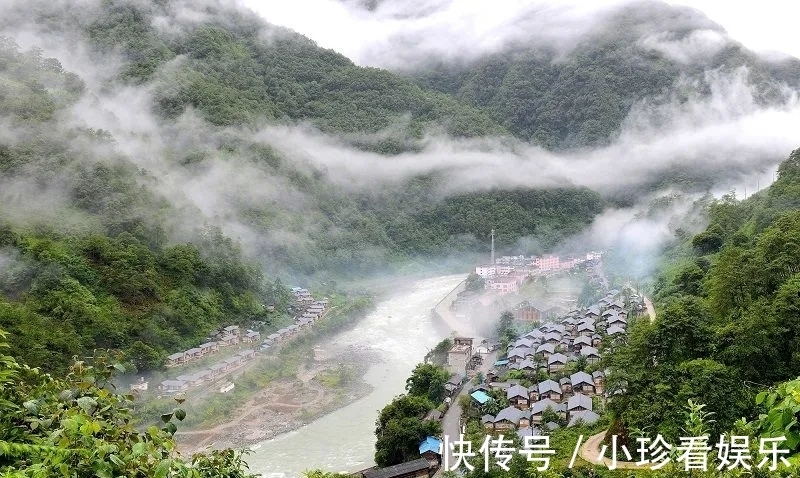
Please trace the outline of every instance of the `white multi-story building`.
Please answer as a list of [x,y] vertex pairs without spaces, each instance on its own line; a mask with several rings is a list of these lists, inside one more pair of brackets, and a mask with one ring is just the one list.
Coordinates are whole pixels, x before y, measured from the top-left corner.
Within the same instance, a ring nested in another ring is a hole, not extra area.
[[509,265],[499,265],[497,266],[496,267],[496,274],[499,276],[505,276],[511,274],[515,269],[513,266]]
[[485,279],[489,279],[495,277],[497,274],[497,265],[480,265],[475,268],[475,273]]
[[497,290],[502,294],[506,294],[518,291],[520,282],[518,278],[514,276],[500,276],[502,277],[497,277],[487,282],[487,288],[491,290]]

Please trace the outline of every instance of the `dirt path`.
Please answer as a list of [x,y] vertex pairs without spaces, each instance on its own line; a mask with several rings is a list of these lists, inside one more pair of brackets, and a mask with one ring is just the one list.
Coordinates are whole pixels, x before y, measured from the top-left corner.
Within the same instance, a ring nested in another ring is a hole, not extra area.
[[[611,467],[613,466],[618,469],[650,470],[651,468],[646,465],[637,465],[636,462],[623,461],[617,460],[615,464],[611,458],[612,452],[608,446],[602,458],[598,460],[602,447],[602,441],[606,433],[605,431],[589,437],[580,450],[580,457],[586,461],[594,465],[604,466],[610,469],[615,469]],[[626,457],[622,451],[618,449],[618,456]]]
[[648,314],[650,317],[651,322],[655,320],[656,315],[654,307],[651,300],[647,297],[643,295],[643,298]]
[[[590,437],[581,448],[579,453],[581,457],[588,462],[595,465],[603,465],[609,468],[612,464],[612,459],[604,457],[598,461],[602,447],[602,443],[606,430]],[[654,321],[656,316],[654,307],[651,300],[641,292],[633,290],[642,297],[646,307],[651,322]],[[616,464],[616,468],[625,469],[643,469],[650,470],[649,466],[639,466],[634,462],[630,462],[617,460]],[[610,456],[611,452],[608,448],[604,456]]]

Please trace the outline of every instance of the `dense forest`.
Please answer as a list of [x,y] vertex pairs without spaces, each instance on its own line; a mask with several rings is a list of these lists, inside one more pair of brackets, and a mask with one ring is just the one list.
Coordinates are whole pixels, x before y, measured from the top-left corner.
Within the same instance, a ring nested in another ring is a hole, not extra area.
[[[733,429],[738,419],[758,419],[756,395],[782,382],[796,378],[800,370],[800,353],[797,323],[800,304],[800,250],[800,150],[796,150],[779,168],[777,181],[769,188],[743,201],[738,201],[729,195],[709,205],[709,226],[702,232],[687,239],[668,252],[656,284],[657,319],[652,322],[639,320],[631,327],[628,343],[613,355],[608,364],[614,372],[609,378],[612,387],[624,392],[609,402],[609,407],[621,430],[649,430],[676,438],[681,430],[682,418],[673,413],[690,399],[706,405],[706,410],[713,413],[713,423],[709,424],[713,436]],[[797,451],[800,440],[796,423],[783,422],[770,416],[770,421],[761,427],[785,430],[790,448]],[[782,401],[773,397],[768,408]]]
[[[511,43],[500,51],[468,61],[446,61],[431,59],[424,65],[404,72],[420,84],[452,95],[467,104],[480,109],[515,136],[550,149],[563,149],[608,144],[620,131],[633,106],[647,98],[657,103],[675,93],[674,85],[680,80],[686,87],[694,83],[701,95],[709,92],[707,71],[717,69],[732,71],[745,66],[753,82],[759,86],[759,101],[769,105],[780,98],[782,82],[798,87],[800,75],[800,60],[767,61],[735,43],[729,43],[712,54],[690,61],[673,58],[642,40],[657,31],[669,31],[669,36],[661,39],[675,42],[688,41],[697,30],[724,32],[721,28],[696,10],[655,2],[633,2],[619,9],[566,54],[561,49],[534,44],[521,40]],[[686,101],[694,88],[686,88],[678,93],[680,101]]]
[[[350,189],[335,180],[335,172],[304,159],[305,136],[289,152],[264,132],[272,127],[308,131],[344,151],[349,162],[366,153],[397,169],[432,136],[461,141],[485,137],[511,145],[537,145],[555,152],[607,144],[619,133],[634,106],[709,94],[704,72],[746,69],[762,106],[781,100],[780,82],[797,87],[798,61],[769,62],[732,43],[699,62],[681,62],[638,41],[655,19],[672,22],[673,40],[716,26],[681,10],[648,1],[626,9],[564,56],[523,42],[463,64],[442,62],[402,73],[366,68],[291,31],[266,23],[253,13],[212,1],[189,8],[188,2],[105,0],[75,6],[37,0],[10,5],[0,18],[0,473],[10,476],[247,476],[240,454],[226,451],[184,459],[175,456],[172,435],[186,414],[180,407],[162,417],[165,426],[141,431],[132,426],[131,398],[108,391],[114,371],[160,369],[167,354],[196,345],[221,325],[269,324],[288,318],[289,285],[304,285],[316,292],[388,272],[426,271],[451,259],[465,265],[486,254],[492,228],[499,252],[543,253],[582,231],[614,201],[586,187],[450,189],[448,171],[403,176],[395,182]],[[611,356],[609,385],[622,392],[609,403],[613,429],[627,435],[654,428],[673,439],[687,426],[680,411],[690,398],[715,414],[708,429],[715,433],[745,429],[764,435],[786,433],[793,451],[800,447],[796,377],[800,366],[800,249],[800,149],[781,165],[776,184],[743,202],[728,196],[708,206],[709,227],[669,250],[656,286],[657,320],[632,322],[628,343]],[[440,402],[444,371],[422,365],[408,383],[408,393],[385,408],[376,426],[378,464],[392,464],[415,456],[414,441],[440,428],[417,417]],[[710,189],[709,179],[676,166],[654,182],[625,191],[625,202],[658,188],[685,184]],[[543,477],[515,461],[514,474]]]
[[[284,283],[318,278],[329,285],[415,263],[418,271],[429,256],[453,257],[485,250],[489,229],[502,228],[498,247],[513,247],[521,237],[537,235],[545,248],[580,230],[605,207],[601,196],[587,189],[505,190],[444,196],[439,191],[446,178],[426,176],[374,193],[347,192],[328,180],[324,171],[293,159],[242,131],[225,129],[263,121],[309,121],[321,130],[342,133],[378,131],[410,111],[409,138],[417,137],[430,125],[442,126],[451,135],[503,134],[500,129],[475,109],[388,72],[364,68],[293,33],[275,28],[272,41],[259,41],[264,22],[220,12],[219,24],[197,25],[175,38],[154,29],[152,20],[166,6],[110,2],[86,18],[67,17],[50,29],[85,37],[99,59],[120,51],[124,61],[112,83],[153,88],[153,112],[169,146],[154,153],[140,145],[131,153],[129,137],[117,138],[100,124],[89,126],[65,120],[89,94],[86,81],[37,49],[25,51],[8,38],[0,44],[0,114],[10,127],[0,142],[0,293],[0,325],[11,333],[12,353],[31,365],[63,371],[73,356],[89,356],[97,348],[123,349],[137,369],[157,368],[167,354],[198,343],[220,325],[273,321],[289,301]],[[223,191],[226,217],[207,217],[192,201],[178,200],[163,171],[191,178],[221,164],[256,173],[301,197],[302,209],[291,203],[253,200],[250,188]],[[174,140],[175,117],[187,108],[199,110],[209,129]],[[231,219],[255,239],[244,245],[226,229]],[[158,155],[154,170],[144,167],[150,154]],[[164,63],[180,56],[180,68]],[[267,315],[264,305],[273,305],[278,312]]]

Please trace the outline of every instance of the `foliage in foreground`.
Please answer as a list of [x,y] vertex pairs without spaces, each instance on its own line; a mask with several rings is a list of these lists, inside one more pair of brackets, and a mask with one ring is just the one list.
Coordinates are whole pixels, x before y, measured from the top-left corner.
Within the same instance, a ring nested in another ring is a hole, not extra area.
[[438,436],[442,431],[441,423],[433,420],[424,420],[425,415],[432,410],[444,399],[446,383],[450,375],[443,367],[430,364],[419,364],[408,379],[406,387],[408,394],[398,396],[390,403],[383,408],[376,422],[376,443],[375,462],[382,467],[398,464],[418,457],[418,445],[428,436]]
[[756,419],[757,413],[754,398],[759,391],[797,377],[800,372],[800,221],[800,150],[795,150],[779,168],[777,181],[768,188],[744,201],[738,201],[731,194],[709,205],[709,224],[705,231],[685,241],[680,247],[683,252],[670,260],[656,283],[655,293],[658,315],[655,321],[631,321],[626,344],[610,355],[608,365],[613,372],[608,378],[609,389],[626,392],[610,402],[609,408],[626,428],[656,427],[659,432],[671,438],[678,437],[680,423],[672,411],[691,398],[706,405],[716,414],[711,433],[717,434],[729,429],[738,418]]
[[[253,478],[242,459],[242,452],[225,450],[183,457],[176,451],[173,436],[177,428],[174,420],[182,421],[186,414],[180,407],[162,416],[163,428],[152,426],[145,431],[138,431],[134,426],[131,413],[133,397],[121,395],[109,390],[112,374],[120,368],[111,356],[97,356],[91,363],[78,361],[72,365],[64,378],[55,378],[18,362],[8,355],[0,354],[0,475],[7,477],[68,477],[79,476],[149,478],[179,477],[184,478]],[[7,349],[6,334],[0,330],[0,349]]]

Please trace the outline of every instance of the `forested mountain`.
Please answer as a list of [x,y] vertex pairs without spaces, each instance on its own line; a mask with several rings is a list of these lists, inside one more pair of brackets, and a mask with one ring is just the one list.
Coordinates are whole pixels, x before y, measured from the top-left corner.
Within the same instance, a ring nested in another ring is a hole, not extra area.
[[[707,411],[714,413],[713,433],[728,431],[740,417],[757,418],[755,394],[780,382],[796,378],[800,369],[800,338],[798,324],[800,308],[800,201],[800,150],[796,150],[779,168],[777,181],[769,188],[741,202],[729,196],[710,204],[709,212],[710,222],[706,230],[686,240],[665,257],[656,287],[657,319],[653,322],[640,320],[631,328],[628,343],[614,354],[609,364],[613,368],[612,388],[626,391],[609,402],[609,408],[625,430],[656,429],[665,436],[677,437],[681,421],[673,412],[691,399],[707,405]],[[787,423],[785,431],[793,451],[800,443],[795,426]]]
[[[185,6],[179,2],[116,2],[89,5],[88,15],[76,17],[62,11],[44,8],[37,22],[46,22],[54,15],[64,20],[65,24],[46,23],[50,33],[60,30],[62,34],[87,37],[93,47],[104,53],[120,51],[123,63],[119,78],[137,84],[150,83],[155,86],[155,111],[164,118],[174,118],[190,107],[198,109],[206,120],[215,125],[240,125],[259,119],[307,121],[325,131],[339,133],[374,133],[403,122],[402,134],[418,138],[426,127],[436,127],[456,136],[475,136],[504,133],[504,129],[478,110],[458,102],[447,95],[425,90],[402,77],[380,69],[358,67],[341,54],[318,47],[314,42],[292,31],[266,23],[254,14],[240,11],[232,6],[210,4],[197,12],[204,21],[180,23],[176,17]],[[15,22],[13,16],[7,16],[6,22]]]
[[[521,44],[484,60],[484,68],[434,68],[419,84],[400,74],[374,68],[364,68],[296,33],[268,24],[253,13],[220,3],[112,1],[86,3],[79,14],[54,1],[10,5],[0,23],[0,112],[5,129],[0,138],[0,218],[3,222],[2,280],[5,326],[24,339],[10,341],[31,365],[63,366],[69,354],[86,354],[98,346],[122,347],[143,367],[155,366],[166,351],[195,342],[219,324],[262,318],[261,304],[276,302],[284,295],[277,281],[332,284],[388,270],[421,270],[443,257],[470,261],[487,250],[489,230],[496,229],[498,250],[539,254],[582,230],[609,204],[599,193],[564,180],[543,188],[481,184],[485,173],[475,173],[470,186],[453,185],[451,166],[404,169],[421,161],[413,154],[429,144],[428,136],[466,142],[487,135],[501,138],[511,155],[539,130],[551,135],[548,147],[594,144],[617,130],[631,103],[669,88],[679,76],[692,68],[636,45],[652,17],[686,35],[700,27],[714,29],[704,20],[668,15],[674,10],[630,10],[563,59]],[[363,172],[359,183],[343,181],[339,170],[308,159],[303,149],[321,148],[317,156],[336,155]],[[753,57],[748,65],[764,77],[764,86],[792,76]],[[35,348],[39,333],[60,321],[64,336]],[[706,61],[721,66],[727,58],[750,58],[737,46]],[[369,168],[399,172],[373,180]],[[488,141],[465,148],[470,152],[497,147]],[[630,24],[629,35],[608,36]],[[769,101],[776,89],[764,88],[763,101]],[[519,154],[515,165],[536,162]],[[28,47],[22,49],[12,38],[21,38]],[[437,161],[433,152],[422,161]],[[114,323],[114,333],[101,332]]]
[[[356,66],[339,54],[316,47],[311,41],[231,9],[213,7],[202,22],[159,29],[181,5],[121,1],[89,5],[81,16],[44,2],[9,11],[0,20],[4,31],[12,33],[21,25],[37,30],[43,46],[72,41],[87,48],[88,66],[69,56],[77,74],[36,48],[25,51],[8,37],[0,45],[0,115],[7,126],[0,142],[0,325],[11,333],[12,352],[34,366],[63,370],[73,356],[88,356],[97,348],[120,348],[139,368],[157,367],[166,354],[197,343],[219,325],[272,319],[262,305],[285,303],[285,289],[275,278],[333,283],[397,267],[420,258],[484,252],[490,228],[503,227],[497,244],[512,247],[521,236],[538,235],[546,247],[583,228],[604,207],[600,195],[583,188],[497,190],[446,195],[439,191],[448,179],[435,175],[419,176],[377,191],[345,189],[329,180],[324,170],[273,147],[254,132],[262,126],[305,121],[360,148],[398,152],[418,140],[428,127],[454,135],[504,134],[504,130],[479,111],[441,93],[429,92],[393,73]],[[137,117],[121,126],[119,117],[132,111]],[[146,97],[144,110],[128,98]],[[109,73],[97,65],[114,61]],[[392,125],[392,134],[372,136]]]
[[[632,108],[645,100],[655,104],[675,98],[685,102],[693,94],[705,95],[711,90],[707,72],[717,70],[730,72],[745,67],[750,80],[759,90],[758,101],[764,104],[775,103],[781,96],[782,84],[800,86],[800,61],[792,59],[770,61],[761,58],[727,37],[722,29],[696,10],[654,1],[642,1],[618,5],[608,18],[579,38],[576,45],[568,48],[521,37],[511,41],[500,51],[468,59],[444,60],[433,58],[409,68],[404,73],[426,87],[448,93],[465,103],[479,108],[517,137],[554,149],[583,147],[607,144],[619,133]],[[525,18],[518,21],[525,26]]]
[[[196,345],[220,325],[280,321],[290,300],[285,283],[331,289],[344,282],[386,272],[429,270],[451,259],[467,265],[486,254],[491,228],[501,252],[542,253],[585,230],[613,201],[583,184],[611,184],[626,191],[631,203],[655,188],[669,189],[681,178],[708,191],[717,162],[693,170],[667,153],[626,149],[601,150],[627,131],[636,145],[638,127],[658,137],[673,104],[691,110],[698,99],[713,97],[719,79],[745,79],[746,112],[795,100],[800,68],[796,59],[771,63],[723,37],[718,27],[695,12],[650,2],[624,6],[566,51],[517,39],[500,51],[466,61],[428,62],[426,67],[396,72],[358,66],[346,57],[227,2],[212,0],[89,0],[81,2],[4,2],[0,22],[0,350],[8,347],[13,358],[0,351],[0,469],[45,475],[63,469],[64,449],[81,451],[72,465],[86,475],[217,476],[215,469],[230,464],[229,476],[243,476],[239,455],[214,455],[193,468],[170,459],[173,414],[168,414],[164,429],[139,434],[130,427],[129,401],[102,388],[115,364],[98,349],[121,351],[121,360],[142,370],[160,367],[166,354]],[[672,439],[680,429],[671,413],[692,397],[717,412],[715,428],[727,431],[739,415],[754,416],[753,392],[795,376],[800,368],[798,324],[800,284],[800,151],[782,164],[776,184],[742,203],[729,196],[711,204],[709,228],[672,251],[657,287],[658,320],[633,324],[629,343],[612,356],[609,385],[625,392],[609,404],[620,427],[630,430],[655,424]],[[738,106],[712,100],[710,119],[739,115]],[[85,361],[69,369],[71,361],[100,354],[96,370]],[[642,127],[632,113],[655,110]],[[30,468],[30,456],[46,457],[39,470]],[[613,226],[592,231],[613,237]],[[778,146],[764,148],[769,162]],[[754,123],[734,125],[736,135]],[[579,155],[594,146],[599,155]]]

